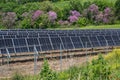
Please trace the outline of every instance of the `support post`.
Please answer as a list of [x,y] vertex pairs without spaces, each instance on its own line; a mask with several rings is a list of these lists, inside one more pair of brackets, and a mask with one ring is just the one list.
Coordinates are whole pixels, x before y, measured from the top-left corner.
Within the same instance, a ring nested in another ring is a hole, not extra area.
[[62,72],[62,47],[60,43],[60,69]]
[[36,74],[37,66],[37,64],[38,52],[35,45],[34,46],[34,74]]
[[85,44],[86,49],[85,53],[86,51],[86,65],[88,61],[87,49],[87,41]]
[[10,59],[11,57],[9,52],[8,49],[9,48],[6,48],[7,54],[7,61],[8,67],[9,69]]
[[4,55],[1,53],[1,49],[0,52],[1,56],[2,54],[2,58],[1,65],[4,65],[4,57],[3,59]]
[[108,52],[108,41],[106,39],[106,55]]

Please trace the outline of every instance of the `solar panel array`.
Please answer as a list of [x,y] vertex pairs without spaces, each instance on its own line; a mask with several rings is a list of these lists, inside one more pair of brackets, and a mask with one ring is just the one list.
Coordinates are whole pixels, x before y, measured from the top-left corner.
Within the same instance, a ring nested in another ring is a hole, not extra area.
[[33,52],[34,50],[34,46],[36,46],[36,49],[39,51],[45,51],[56,50],[60,50],[60,46],[63,50],[71,49],[88,48],[101,47],[105,47],[107,43],[109,47],[110,46],[120,46],[120,29],[111,29],[93,30],[44,30],[40,29],[36,30],[33,29],[29,30],[0,30],[0,48],[1,54],[5,54],[7,53],[6,48],[8,49],[9,53],[18,53],[29,52]]

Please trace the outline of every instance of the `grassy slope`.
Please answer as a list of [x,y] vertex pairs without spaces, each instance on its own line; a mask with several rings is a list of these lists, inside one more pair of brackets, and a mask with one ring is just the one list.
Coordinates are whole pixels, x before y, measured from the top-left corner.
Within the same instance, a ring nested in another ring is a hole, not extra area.
[[[104,25],[94,26],[96,25],[82,27],[74,26],[70,26],[66,27],[65,25],[65,27],[63,26],[58,28],[54,28],[54,29],[59,30],[64,30],[68,29],[66,30],[79,29],[120,29],[120,24],[116,24],[114,25]],[[50,29],[52,28],[47,28]]]

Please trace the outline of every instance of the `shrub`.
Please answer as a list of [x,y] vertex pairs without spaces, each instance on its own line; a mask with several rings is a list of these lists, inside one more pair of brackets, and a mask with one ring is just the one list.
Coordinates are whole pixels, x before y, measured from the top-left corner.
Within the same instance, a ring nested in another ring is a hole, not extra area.
[[103,22],[104,15],[103,12],[100,12],[97,16],[96,14],[95,20],[95,24],[102,24]]
[[49,11],[48,14],[48,18],[51,23],[54,23],[57,18],[57,16],[56,12],[52,11]]
[[12,80],[24,80],[24,78],[21,74],[17,73],[15,73],[15,74],[12,78]]
[[20,15],[24,13],[25,12],[29,12],[39,10],[41,6],[40,7],[40,3],[36,2],[37,3],[27,3],[23,5],[19,5],[21,6],[15,8],[14,11],[15,13],[16,11],[17,15]]
[[79,18],[77,22],[77,25],[81,27],[82,26],[87,26],[85,25],[89,24],[89,20],[87,18],[83,17],[81,18]]
[[78,11],[74,10],[72,11],[70,11],[70,17],[69,15],[68,19],[70,23],[74,23],[78,21],[78,20],[81,15]]
[[13,2],[9,2],[5,3],[0,3],[0,10],[4,12],[13,12],[16,7],[18,7],[18,4],[17,4]]
[[117,17],[118,20],[120,20],[120,0],[117,0],[115,4],[115,13]]
[[3,25],[7,27],[9,29],[14,28],[15,22],[17,18],[16,13],[14,12],[6,12],[8,13],[3,13],[2,20]]
[[40,10],[42,10],[46,12],[52,11],[53,10],[53,6],[52,2],[48,1],[45,1],[41,3],[40,6]]
[[60,20],[58,22],[59,25],[69,25],[70,24],[69,21],[65,20],[66,21]]
[[81,16],[79,12],[75,10],[71,11],[70,10],[70,14],[73,16],[80,17]]
[[43,28],[48,28],[49,24],[48,17],[48,15],[44,13],[44,15],[43,13],[40,17],[39,16],[37,20],[33,20],[32,22],[32,26],[35,28],[40,28],[45,29]]
[[43,11],[37,10],[33,13],[32,18],[34,20],[35,20],[39,18],[43,13]]
[[82,0],[70,0],[70,9],[72,10],[76,10],[80,12],[82,12],[83,8],[81,1]]
[[57,80],[57,74],[50,69],[49,66],[48,61],[46,60],[44,60],[44,63],[42,69],[40,73],[40,78],[44,80]]
[[83,16],[87,18],[90,22],[91,23],[93,24],[95,19],[96,15],[98,15],[99,11],[99,7],[97,5],[93,4],[91,4],[88,8],[83,11]]
[[109,66],[107,65],[107,61],[101,56],[103,55],[99,55],[97,60],[95,60],[93,59],[91,64],[87,64],[89,65],[87,66],[83,69],[82,75],[83,73],[82,79],[86,80],[86,78],[87,80],[89,75],[89,79],[92,80],[96,80],[103,79],[101,80],[108,79],[109,79],[110,73],[111,75],[111,70]]
[[108,7],[112,8],[114,4],[110,3],[109,1],[101,0],[94,0],[92,3],[97,5],[98,6],[100,11],[102,11],[107,7]]
[[[64,7],[66,8],[60,9],[58,12],[57,10],[58,18],[59,19],[65,20],[68,19],[69,15],[70,8],[68,7]],[[55,9],[55,11],[56,11],[56,10]]]
[[83,9],[87,9],[92,3],[91,1],[85,1],[83,4]]
[[70,23],[74,23],[78,21],[78,17],[74,16],[76,15],[72,15],[68,17],[68,19]]
[[26,18],[24,19],[20,22],[20,26],[19,27],[23,29],[31,29],[32,28],[31,21],[30,19]]

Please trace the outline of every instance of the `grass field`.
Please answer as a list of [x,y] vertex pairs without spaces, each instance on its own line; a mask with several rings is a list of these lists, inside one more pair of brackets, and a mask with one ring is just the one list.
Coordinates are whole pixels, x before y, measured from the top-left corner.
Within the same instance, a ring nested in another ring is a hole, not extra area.
[[[99,26],[91,25],[91,26],[78,27],[78,26],[68,26],[68,27],[64,26],[58,28],[54,28],[54,29],[56,29],[56,30],[72,30],[72,29],[120,29],[120,24],[115,24],[115,25],[99,25]],[[51,29],[51,28],[48,28],[48,29]],[[52,29],[53,29],[53,28]]]

